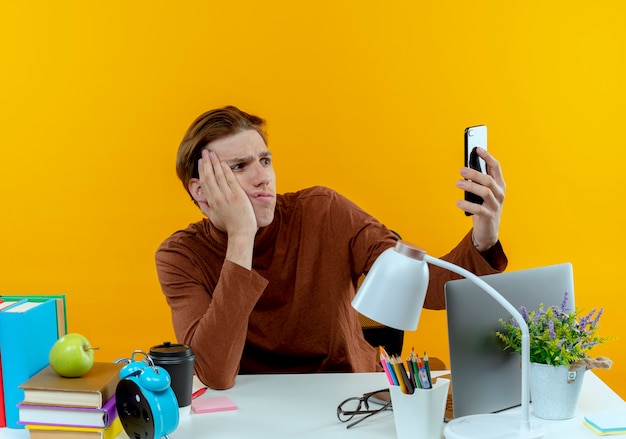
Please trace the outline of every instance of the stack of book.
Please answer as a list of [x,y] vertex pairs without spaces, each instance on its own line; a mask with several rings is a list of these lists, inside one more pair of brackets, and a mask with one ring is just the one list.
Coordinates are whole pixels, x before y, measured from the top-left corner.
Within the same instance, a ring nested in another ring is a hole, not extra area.
[[0,375],[2,382],[0,386],[0,425],[12,428],[19,428],[17,404],[23,399],[23,392],[19,389],[19,385],[43,369],[48,363],[48,355],[51,348],[58,338],[66,332],[65,305],[65,299],[63,295],[49,295],[45,296],[0,296]]
[[18,406],[19,422],[29,430],[31,439],[113,439],[123,430],[115,405],[115,392],[119,378],[120,364],[101,362],[96,362],[89,372],[78,378],[66,378],[59,376],[49,365],[20,386],[24,393],[24,399]]

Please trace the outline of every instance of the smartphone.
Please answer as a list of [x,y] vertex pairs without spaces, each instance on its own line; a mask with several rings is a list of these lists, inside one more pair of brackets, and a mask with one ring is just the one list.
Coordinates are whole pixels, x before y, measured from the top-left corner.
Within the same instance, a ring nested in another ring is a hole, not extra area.
[[[483,173],[486,173],[486,162],[476,154],[476,147],[487,149],[487,127],[484,125],[479,125],[477,126],[467,127],[464,132],[464,155],[465,157],[464,166],[471,168]],[[465,191],[465,200],[468,201],[479,204],[483,204],[483,199],[475,194]],[[473,214],[466,212],[464,213],[468,216]]]

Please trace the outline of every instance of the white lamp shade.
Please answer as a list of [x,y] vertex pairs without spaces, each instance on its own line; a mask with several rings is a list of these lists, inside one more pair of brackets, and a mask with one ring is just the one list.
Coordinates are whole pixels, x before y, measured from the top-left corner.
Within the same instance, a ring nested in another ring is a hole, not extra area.
[[399,241],[395,248],[388,249],[379,256],[366,276],[356,296],[352,302],[352,306],[359,312],[369,318],[384,325],[398,329],[411,331],[417,328],[424,302],[429,279],[428,265],[423,259],[424,251],[403,242]]

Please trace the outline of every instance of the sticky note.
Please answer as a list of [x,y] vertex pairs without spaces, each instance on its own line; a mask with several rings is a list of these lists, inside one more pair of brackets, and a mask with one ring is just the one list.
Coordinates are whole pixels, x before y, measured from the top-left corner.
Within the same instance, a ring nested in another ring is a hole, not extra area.
[[208,413],[215,412],[232,410],[236,410],[237,406],[226,396],[220,396],[222,397],[200,398],[194,399],[191,404],[191,408],[194,413]]
[[613,413],[605,413],[589,414],[584,417],[585,424],[598,434],[621,434],[626,433],[626,412],[615,412]]

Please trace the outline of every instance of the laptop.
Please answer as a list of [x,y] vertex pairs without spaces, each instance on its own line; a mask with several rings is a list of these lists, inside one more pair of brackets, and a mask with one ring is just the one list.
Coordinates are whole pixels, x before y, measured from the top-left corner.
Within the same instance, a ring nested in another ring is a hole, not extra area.
[[[502,342],[496,338],[495,332],[503,329],[499,319],[510,320],[511,315],[486,292],[467,279],[446,282],[445,289],[450,358],[452,413],[454,418],[475,414],[498,412],[521,404],[521,382],[520,355],[503,350]],[[518,310],[523,305],[528,311],[537,310],[542,302],[545,308],[562,305],[565,291],[568,292],[567,309],[575,310],[574,299],[573,272],[571,263],[550,266],[483,276],[480,278],[494,288]]]

